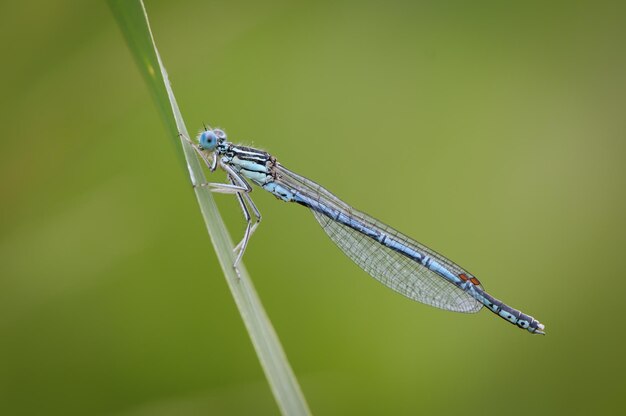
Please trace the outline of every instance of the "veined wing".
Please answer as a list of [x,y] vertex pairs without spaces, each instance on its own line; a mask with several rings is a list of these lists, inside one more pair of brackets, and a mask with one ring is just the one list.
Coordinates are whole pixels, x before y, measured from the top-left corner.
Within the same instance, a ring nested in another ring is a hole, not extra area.
[[[324,230],[346,255],[373,277],[390,288],[411,299],[443,309],[459,312],[474,313],[480,310],[483,305],[466,292],[417,261],[385,246],[348,226],[335,221],[318,211],[311,210]],[[278,181],[297,191],[330,207],[339,210],[372,228],[379,229],[387,235],[416,251],[432,258],[456,276],[463,275],[468,278],[474,278],[471,274],[443,256],[394,229],[362,212],[356,210],[338,198],[320,185],[277,164],[276,168],[279,174]]]

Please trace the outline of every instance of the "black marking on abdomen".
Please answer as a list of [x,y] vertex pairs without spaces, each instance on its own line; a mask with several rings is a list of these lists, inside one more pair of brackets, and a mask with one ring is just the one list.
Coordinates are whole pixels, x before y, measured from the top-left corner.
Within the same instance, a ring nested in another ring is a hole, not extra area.
[[[366,225],[363,221],[343,215],[336,215],[342,212],[325,206],[317,201],[298,192],[294,192],[294,201],[326,216],[358,232],[379,242],[384,246],[426,266],[430,264],[432,258],[413,250],[394,238],[388,238],[384,233],[376,231]],[[467,293],[475,299],[483,304],[494,313],[503,319],[523,329],[526,329],[533,333],[542,333],[543,327],[540,323],[531,316],[525,314],[520,311],[505,304],[487,293],[478,286],[472,283],[471,289],[467,290],[459,285],[451,282],[442,276],[447,281]],[[409,249],[413,254],[409,253]]]

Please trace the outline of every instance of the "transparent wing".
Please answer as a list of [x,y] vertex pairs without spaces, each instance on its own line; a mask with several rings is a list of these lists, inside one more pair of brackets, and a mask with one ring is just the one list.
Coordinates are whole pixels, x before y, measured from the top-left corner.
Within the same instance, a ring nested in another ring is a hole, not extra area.
[[[337,222],[316,211],[311,210],[324,230],[346,255],[373,277],[390,288],[411,299],[443,309],[459,312],[474,313],[480,310],[483,305],[468,294],[418,262],[394,251],[345,225]],[[463,274],[472,279],[471,274],[441,255],[366,214],[356,210],[319,185],[278,165],[279,181],[315,199],[358,219],[371,227],[375,227],[417,251],[431,257],[456,275]]]

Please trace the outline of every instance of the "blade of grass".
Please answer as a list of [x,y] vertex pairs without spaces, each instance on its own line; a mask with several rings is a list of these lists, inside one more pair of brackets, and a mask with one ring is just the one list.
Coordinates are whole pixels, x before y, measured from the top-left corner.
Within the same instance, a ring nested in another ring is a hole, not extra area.
[[[242,262],[238,266],[239,276],[232,265],[235,260],[232,241],[220,216],[210,191],[204,187],[194,187],[199,206],[224,275],[232,294],[281,412],[286,415],[309,415],[310,411],[276,334],[266,314],[249,276]],[[202,165],[188,141],[178,139],[179,132],[189,137],[165,70],[153,38],[145,8],[141,0],[107,0],[154,98],[170,136],[181,143],[191,181],[194,185],[206,182]]]

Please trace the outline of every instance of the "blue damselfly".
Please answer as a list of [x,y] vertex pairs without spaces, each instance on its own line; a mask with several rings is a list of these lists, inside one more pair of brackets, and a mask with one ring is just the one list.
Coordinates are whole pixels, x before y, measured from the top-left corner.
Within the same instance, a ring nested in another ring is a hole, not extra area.
[[[213,192],[230,193],[236,195],[247,223],[243,239],[234,250],[238,251],[234,268],[242,257],[251,236],[261,220],[261,214],[248,194],[252,189],[249,181],[259,186],[285,202],[294,202],[309,208],[326,233],[353,261],[381,283],[411,299],[446,310],[468,313],[476,313],[484,306],[502,318],[534,334],[544,334],[544,325],[532,317],[503,303],[487,293],[477,278],[450,260],[372,217],[351,207],[320,185],[285,168],[271,155],[264,151],[228,142],[223,130],[206,128],[197,137],[197,144],[180,135],[190,143],[212,172],[219,167],[227,173],[229,183],[208,183],[198,185],[209,187]],[[254,222],[250,210],[256,219]]]

